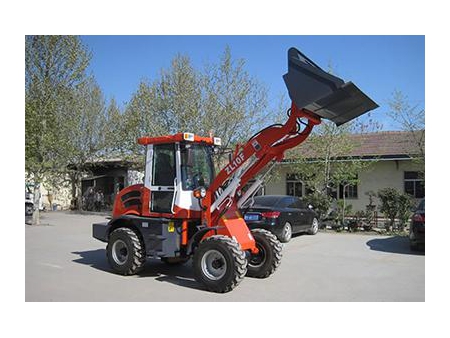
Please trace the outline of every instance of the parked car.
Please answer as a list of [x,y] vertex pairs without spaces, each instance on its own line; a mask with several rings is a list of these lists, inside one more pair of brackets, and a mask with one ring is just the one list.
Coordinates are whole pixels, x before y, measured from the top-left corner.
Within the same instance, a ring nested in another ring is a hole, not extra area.
[[250,229],[261,228],[268,230],[275,234],[281,242],[288,242],[294,233],[306,232],[314,236],[318,231],[319,226],[318,217],[311,205],[305,205],[298,197],[279,195],[266,195],[264,196],[257,196],[245,203],[241,210],[245,221]]
[[425,199],[423,199],[418,205],[412,217],[411,223],[409,231],[410,246],[412,250],[418,250],[425,247]]

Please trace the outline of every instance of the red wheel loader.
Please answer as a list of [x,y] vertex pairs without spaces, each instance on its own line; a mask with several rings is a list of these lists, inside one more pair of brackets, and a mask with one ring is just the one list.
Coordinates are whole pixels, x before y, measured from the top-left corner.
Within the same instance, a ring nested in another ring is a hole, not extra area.
[[258,177],[244,194],[241,188],[272,164],[282,160],[285,151],[302,143],[323,117],[341,125],[379,106],[353,84],[327,73],[294,47],[288,51],[288,72],[283,77],[292,101],[285,124],[270,125],[251,137],[246,144],[236,146],[230,161],[218,174],[214,176],[213,156],[214,148],[220,146],[221,140],[215,137],[202,137],[189,133],[180,133],[168,136],[138,138],[138,143],[146,147],[145,175],[143,184],[132,185],[120,191],[116,197],[113,209],[113,217],[109,222],[93,224],[93,237],[107,243],[107,258],[113,270],[119,274],[130,275],[138,273],[144,266],[147,257],[160,259],[170,264],[184,263],[191,258],[195,277],[207,290],[221,293],[230,291],[238,285],[245,276],[267,278],[279,267],[282,255],[282,246],[273,234],[263,229],[249,230],[239,211],[239,207],[254,194],[263,181]]

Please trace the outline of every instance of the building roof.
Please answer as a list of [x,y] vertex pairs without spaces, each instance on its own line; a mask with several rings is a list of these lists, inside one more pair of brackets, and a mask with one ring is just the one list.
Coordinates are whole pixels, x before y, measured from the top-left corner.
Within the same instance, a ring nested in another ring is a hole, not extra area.
[[[421,152],[419,142],[425,142],[425,130],[419,130],[414,132],[406,131],[386,131],[373,133],[355,134],[349,135],[350,144],[352,144],[351,150],[346,154],[341,154],[338,158],[350,157],[365,158],[408,158],[420,156]],[[288,160],[300,154],[304,157],[309,158],[318,158],[322,157],[320,154],[316,153],[312,144],[312,138],[310,138],[302,144],[285,155]]]

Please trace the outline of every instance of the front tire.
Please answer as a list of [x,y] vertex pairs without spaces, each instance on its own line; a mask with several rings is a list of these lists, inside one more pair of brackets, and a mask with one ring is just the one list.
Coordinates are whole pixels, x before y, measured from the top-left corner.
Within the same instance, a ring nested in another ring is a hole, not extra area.
[[195,251],[193,259],[193,264],[194,274],[197,281],[202,284],[210,291],[221,293],[229,292],[237,286],[243,279],[247,271],[247,261],[244,252],[240,249],[240,245],[234,240],[229,237],[221,235],[214,235],[203,240]]
[[251,231],[256,242],[256,246],[259,250],[258,254],[252,254],[249,260],[247,270],[247,276],[258,278],[266,278],[273,274],[280,264],[282,256],[282,245],[272,233],[266,230],[260,229],[255,229]]
[[146,259],[144,246],[135,232],[131,229],[122,227],[115,230],[110,235],[107,247],[107,257],[110,265],[113,269],[116,272],[123,275],[133,275],[143,269]]
[[25,205],[25,215],[28,216],[32,216],[33,212],[33,205],[28,203],[27,203]]

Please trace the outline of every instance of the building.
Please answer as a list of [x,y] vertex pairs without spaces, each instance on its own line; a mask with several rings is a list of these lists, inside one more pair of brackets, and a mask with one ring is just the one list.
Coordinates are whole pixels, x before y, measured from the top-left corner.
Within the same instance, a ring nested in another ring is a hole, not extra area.
[[[424,148],[420,149],[419,142],[424,142],[425,130],[413,132],[393,131],[351,135],[350,138],[354,146],[350,153],[334,160],[343,161],[353,158],[371,162],[367,170],[358,173],[358,183],[345,186],[345,191],[342,183],[331,192],[334,198],[341,199],[345,196],[346,204],[352,204],[352,211],[364,210],[369,203],[368,191],[376,192],[384,187],[392,187],[402,192],[408,193],[418,200],[425,196],[424,171],[424,161],[417,160],[422,154]],[[277,171],[276,179],[267,183],[264,188],[264,194],[285,194],[303,197],[308,193],[308,187],[292,169],[295,162],[295,152],[291,153],[273,169]],[[307,141],[294,151],[306,153],[311,150]],[[310,158],[314,159],[312,153]]]
[[[117,158],[111,158],[109,159],[104,159],[88,162],[83,165],[83,170],[90,173],[81,179],[81,193],[83,197],[83,210],[111,210],[114,202],[115,196],[120,190],[127,186],[143,182],[143,173],[132,169],[137,165],[136,161],[129,161]],[[96,204],[95,202],[101,202]]]

